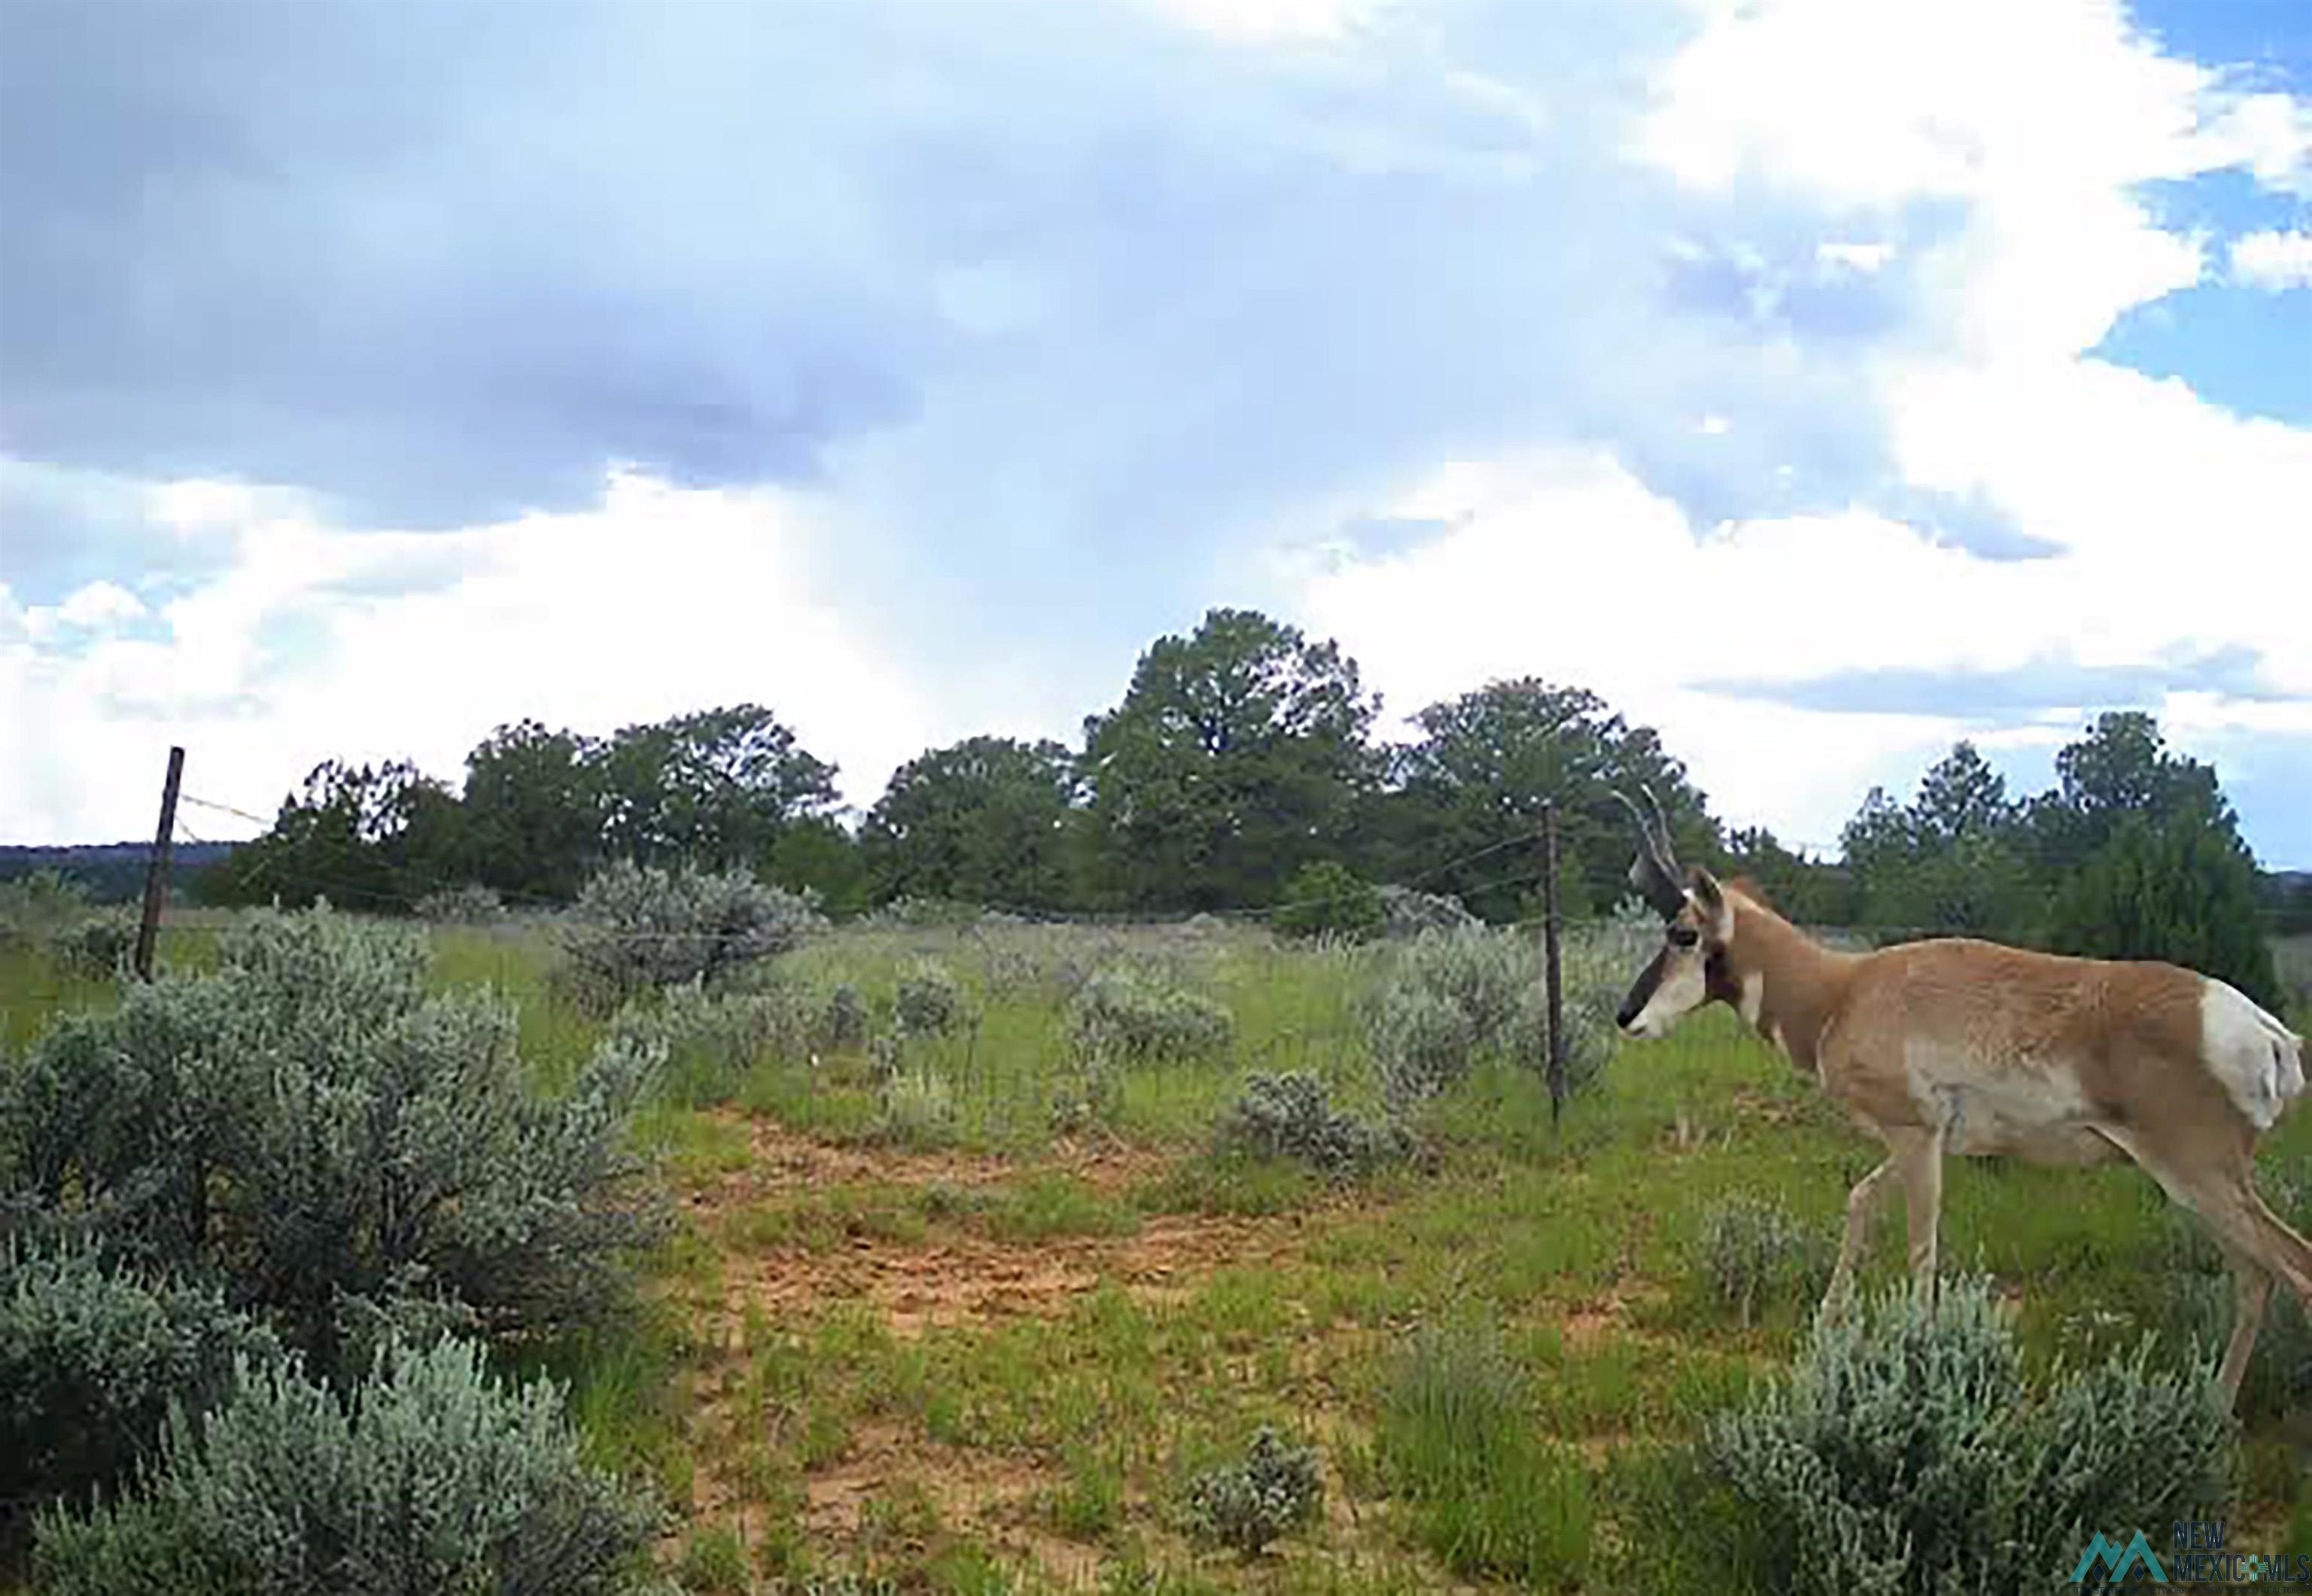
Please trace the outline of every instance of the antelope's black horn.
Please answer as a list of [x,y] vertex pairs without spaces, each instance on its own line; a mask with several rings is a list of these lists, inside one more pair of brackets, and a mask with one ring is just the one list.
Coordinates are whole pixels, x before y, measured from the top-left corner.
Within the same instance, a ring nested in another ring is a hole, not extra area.
[[1639,786],[1651,816],[1655,850],[1661,863],[1675,879],[1678,871],[1668,824],[1663,809],[1649,784],[1641,781]]
[[[1686,905],[1686,894],[1668,853],[1666,828],[1658,835],[1633,802],[1624,793],[1616,789],[1612,795],[1629,813],[1638,834],[1640,848],[1628,873],[1631,884],[1665,920],[1672,918]],[[1650,790],[1645,793],[1659,819],[1660,809]]]

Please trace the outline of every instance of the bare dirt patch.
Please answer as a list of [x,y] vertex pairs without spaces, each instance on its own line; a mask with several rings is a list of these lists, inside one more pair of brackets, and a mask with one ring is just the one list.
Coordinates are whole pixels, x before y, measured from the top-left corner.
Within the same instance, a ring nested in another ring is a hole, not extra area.
[[1034,1563],[1047,1578],[1066,1588],[1085,1588],[1098,1576],[1099,1550],[1057,1535],[1043,1519],[1042,1502],[1056,1482],[1053,1474],[1018,1456],[934,1443],[896,1426],[863,1429],[844,1461],[812,1477],[807,1484],[806,1523],[811,1538],[820,1544],[853,1544],[865,1537],[877,1504],[902,1492],[921,1491],[935,1508],[941,1529],[968,1535],[1012,1559]]
[[[748,1166],[696,1184],[688,1192],[700,1233],[715,1249],[719,1285],[699,1303],[702,1360],[689,1373],[695,1467],[691,1524],[730,1523],[753,1546],[776,1513],[795,1516],[812,1547],[889,1553],[917,1534],[905,1504],[929,1501],[941,1533],[965,1537],[1064,1590],[1095,1585],[1104,1553],[1056,1530],[1053,1500],[1067,1486],[1053,1459],[936,1442],[914,1425],[880,1417],[857,1425],[836,1460],[800,1478],[801,1498],[775,1510],[754,1499],[744,1478],[741,1327],[752,1313],[775,1326],[798,1327],[836,1304],[862,1308],[899,1339],[1059,1316],[1106,1282],[1157,1308],[1188,1302],[1226,1270],[1288,1269],[1357,1199],[1333,1196],[1283,1215],[1145,1214],[1129,1234],[1001,1240],[968,1222],[933,1218],[917,1228],[844,1235],[832,1246],[784,1234],[758,1243],[747,1241],[749,1210],[795,1205],[815,1192],[931,1188],[984,1190],[1058,1173],[1116,1200],[1160,1182],[1178,1155],[1109,1143],[1063,1145],[1022,1160],[965,1152],[919,1153],[825,1143],[770,1121],[724,1114],[749,1147]],[[1309,1418],[1341,1446],[1349,1443],[1332,1376],[1377,1330],[1309,1326],[1288,1360]],[[1329,1557],[1346,1548],[1386,1552],[1385,1527],[1373,1508],[1336,1478],[1328,1482]],[[1141,1523],[1149,1506],[1133,1489],[1125,1516]],[[1599,1304],[1601,1327],[1624,1306]]]
[[1276,1262],[1300,1248],[1299,1227],[1287,1220],[1159,1217],[1146,1221],[1136,1234],[1118,1237],[1063,1237],[1014,1244],[945,1230],[917,1247],[860,1236],[844,1250],[823,1253],[786,1246],[725,1257],[725,1307],[735,1317],[752,1306],[775,1319],[810,1316],[830,1303],[864,1304],[877,1310],[895,1334],[906,1338],[926,1330],[1027,1315],[1055,1316],[1108,1279],[1154,1303],[1185,1299],[1197,1279],[1222,1269]]
[[1103,1194],[1117,1194],[1152,1180],[1170,1165],[1171,1156],[1160,1151],[1109,1140],[1057,1143],[1038,1158],[1018,1159],[988,1153],[959,1151],[916,1151],[822,1141],[768,1120],[722,1108],[702,1116],[744,1133],[749,1152],[747,1166],[694,1184],[689,1194],[694,1205],[712,1209],[747,1205],[770,1198],[864,1183],[973,1190],[1004,1184],[1040,1172],[1064,1173]]
[[1064,1312],[1072,1300],[1110,1280],[1151,1303],[1177,1303],[1218,1269],[1274,1263],[1300,1251],[1311,1212],[1257,1217],[1152,1215],[1130,1234],[1000,1241],[958,1225],[933,1225],[919,1241],[854,1234],[832,1250],[780,1242],[757,1247],[732,1244],[728,1220],[753,1208],[843,1187],[993,1189],[1042,1174],[1063,1174],[1109,1197],[1153,1182],[1171,1165],[1170,1155],[1111,1142],[1057,1146],[1034,1161],[963,1152],[910,1152],[824,1143],[768,1121],[723,1114],[749,1136],[749,1164],[692,1190],[692,1207],[722,1241],[723,1310],[735,1321],[751,1307],[777,1320],[811,1316],[831,1304],[868,1304],[902,1338],[933,1328]]

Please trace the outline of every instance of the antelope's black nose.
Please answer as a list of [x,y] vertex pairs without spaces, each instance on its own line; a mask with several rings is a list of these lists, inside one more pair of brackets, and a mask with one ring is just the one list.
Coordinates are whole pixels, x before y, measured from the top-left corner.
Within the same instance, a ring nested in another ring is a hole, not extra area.
[[1625,999],[1616,1014],[1617,1027],[1626,1031],[1642,1010],[1643,1005],[1635,993]]

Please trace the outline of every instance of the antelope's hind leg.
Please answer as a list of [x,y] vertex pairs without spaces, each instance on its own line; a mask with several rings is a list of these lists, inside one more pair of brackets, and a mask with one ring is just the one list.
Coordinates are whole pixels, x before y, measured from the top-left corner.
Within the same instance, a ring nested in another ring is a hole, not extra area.
[[2189,1147],[2176,1148],[2141,1135],[2131,1141],[2114,1137],[2174,1199],[2205,1224],[2231,1261],[2236,1281],[2236,1321],[2220,1372],[2227,1391],[2235,1400],[2252,1356],[2260,1323],[2274,1281],[2286,1286],[2312,1314],[2312,1244],[2272,1212],[2255,1186],[2252,1149],[2246,1142],[2213,1159],[2194,1156]]
[[2218,1375],[2229,1400],[2236,1403],[2252,1357],[2273,1286],[2272,1273],[2231,1246],[2225,1247],[2234,1278],[2236,1304],[2234,1325]]

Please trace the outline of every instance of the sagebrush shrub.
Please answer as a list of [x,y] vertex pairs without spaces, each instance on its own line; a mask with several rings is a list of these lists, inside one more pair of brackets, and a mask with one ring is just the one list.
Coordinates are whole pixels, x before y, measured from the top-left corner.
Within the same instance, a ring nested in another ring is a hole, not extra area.
[[1448,1090],[1467,1076],[1486,1054],[1502,1051],[1536,978],[1537,966],[1513,936],[1484,929],[1425,932],[1404,946],[1389,972],[1364,1005],[1367,1042],[1391,1103],[1400,1107]]
[[902,894],[890,900],[860,917],[863,925],[873,928],[950,929],[998,918],[988,914],[980,904],[956,899]]
[[279,1354],[277,1345],[264,1329],[228,1305],[218,1289],[157,1276],[142,1278],[83,1241],[16,1242],[0,1247],[0,1522],[12,1505],[109,1492],[136,1460],[157,1445],[171,1403],[196,1416],[221,1400],[232,1385],[237,1358],[266,1363]]
[[623,860],[590,877],[568,914],[562,938],[573,985],[579,999],[609,1010],[640,991],[691,983],[712,984],[757,962],[786,952],[825,924],[812,899],[758,882],[743,871],[715,873],[640,866]]
[[[1489,1058],[1542,1074],[1549,1059],[1549,1025],[1542,948],[1538,938],[1479,926],[1423,932],[1403,946],[1386,977],[1360,1005],[1365,1040],[1390,1103],[1400,1108],[1449,1090]],[[1626,974],[1581,938],[1567,938],[1562,946],[1560,1018],[1564,1038],[1564,1077],[1568,1091],[1579,1091],[1598,1078],[1613,1046],[1612,1016]]]
[[127,970],[140,933],[138,917],[125,909],[109,909],[96,911],[57,935],[50,946],[58,963],[78,974],[98,978],[112,977]]
[[1824,1242],[1818,1233],[1803,1225],[1778,1200],[1737,1197],[1712,1206],[1703,1215],[1697,1240],[1698,1260],[1704,1278],[1717,1301],[1737,1309],[1740,1324],[1748,1328],[1760,1296],[1785,1293],[1802,1295],[1824,1271]]
[[[1566,1031],[1566,1076],[1570,1090],[1590,1086],[1601,1077],[1619,1035],[1615,1016],[1636,971],[1642,968],[1660,934],[1658,923],[1633,924],[1625,920],[1589,928],[1563,938],[1561,944],[1561,1007]],[[1529,1000],[1546,1005],[1546,994],[1536,992]]]
[[644,1589],[647,1548],[661,1522],[658,1510],[584,1461],[581,1442],[564,1421],[562,1391],[543,1381],[512,1391],[493,1382],[477,1348],[449,1339],[425,1349],[392,1348],[346,1399],[290,1366],[250,1368],[226,1404],[199,1418],[171,1422],[158,1462],[129,1496],[89,1513],[51,1512],[40,1524],[35,1563],[44,1588],[58,1596],[320,1596],[485,1591],[528,1596],[606,1596]]
[[[1593,984],[1575,984],[1570,965],[1562,974],[1559,1023],[1563,1039],[1563,1079],[1568,1095],[1583,1091],[1598,1080],[1611,1052],[1615,1033],[1612,1016],[1620,995]],[[1549,1065],[1549,1021],[1546,985],[1538,981],[1527,983],[1504,1038],[1504,1052],[1510,1063],[1545,1077]]]
[[857,985],[845,981],[836,985],[828,994],[819,1016],[818,1033],[821,1044],[831,1049],[855,1049],[865,1043],[871,1017]]
[[982,935],[978,939],[981,953],[982,989],[991,999],[1007,998],[1034,987],[1046,978],[1045,964],[1034,947],[1007,938],[1001,939]]
[[958,1027],[965,1019],[966,1005],[962,987],[951,972],[937,959],[919,957],[910,960],[898,972],[894,999],[894,1016],[903,1032],[912,1035],[943,1035]]
[[1056,1135],[1074,1135],[1112,1121],[1122,1108],[1124,1087],[1121,1064],[1105,1054],[1077,1049],[1054,1080],[1049,1105],[1049,1122]]
[[1483,923],[1465,907],[1458,896],[1423,892],[1394,885],[1385,885],[1377,889],[1384,913],[1383,932],[1393,938],[1410,938],[1429,930],[1449,930],[1476,927]]
[[1257,1433],[1244,1459],[1207,1471],[1192,1481],[1187,1495],[1187,1519],[1195,1532],[1215,1544],[1255,1556],[1275,1539],[1314,1521],[1323,1507],[1323,1481],[1318,1449],[1265,1426]]
[[1233,1016],[1225,1006],[1201,994],[1165,984],[1121,966],[1101,970],[1084,981],[1069,1006],[1067,1024],[1072,1045],[1078,1053],[1129,1063],[1195,1060],[1223,1053],[1233,1041]]
[[1773,1565],[1775,1588],[1804,1592],[1994,1592],[2043,1590],[2069,1573],[2094,1532],[2189,1518],[2229,1496],[2233,1426],[2227,1400],[2209,1365],[2198,1363],[2179,1374],[2159,1370],[2145,1347],[2032,1389],[2011,1328],[1986,1282],[1948,1280],[1930,1310],[1906,1287],[1862,1302],[1843,1320],[1817,1321],[1787,1379],[1709,1426],[1705,1444],[1712,1465],[1755,1515],[1755,1526]]
[[667,1097],[694,1109],[728,1101],[758,1060],[798,1058],[807,1048],[812,1018],[797,995],[789,991],[712,991],[696,983],[669,989],[658,997],[634,999],[619,1010],[609,1030],[610,1038],[638,1051],[663,1053],[661,1078]]
[[84,884],[53,868],[35,871],[14,880],[0,881],[0,948],[20,946],[47,948],[94,911],[90,894]]
[[328,1368],[387,1327],[456,1322],[509,1336],[593,1317],[617,1301],[627,1252],[653,1234],[652,1201],[625,1147],[625,1124],[660,1062],[658,1054],[616,1039],[603,1043],[563,1095],[542,1098],[526,1083],[512,1007],[486,993],[427,996],[422,934],[317,911],[256,914],[222,938],[216,971],[131,986],[114,1010],[62,1017],[0,1081],[0,1215],[24,1234],[86,1233],[111,1255],[197,1271]]
[[417,919],[429,922],[464,925],[487,924],[504,918],[504,904],[496,888],[469,883],[438,889],[423,896],[412,907]]
[[947,1146],[955,1140],[960,1121],[953,1091],[947,1079],[927,1067],[900,1068],[897,1068],[880,1084],[880,1111],[876,1130],[883,1139],[906,1147],[924,1149]]
[[1448,996],[1414,983],[1391,982],[1381,990],[1367,1029],[1368,1042],[1390,1104],[1399,1110],[1449,1089],[1474,1068],[1487,1037],[1472,1016]]
[[1297,1071],[1274,1075],[1256,1074],[1248,1078],[1239,1098],[1221,1121],[1216,1137],[1222,1149],[1265,1157],[1298,1159],[1332,1174],[1356,1173],[1404,1156],[1412,1149],[1410,1134],[1395,1123],[1373,1123],[1332,1106],[1328,1085],[1318,1077]]

